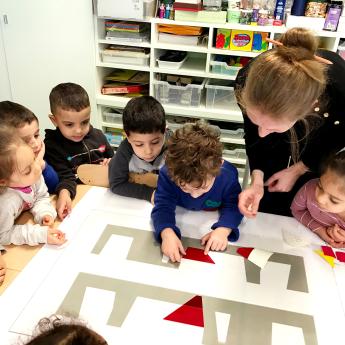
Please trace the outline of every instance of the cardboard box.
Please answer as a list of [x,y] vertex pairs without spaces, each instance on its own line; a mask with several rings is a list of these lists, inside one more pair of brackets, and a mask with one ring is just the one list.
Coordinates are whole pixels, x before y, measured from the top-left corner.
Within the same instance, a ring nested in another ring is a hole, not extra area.
[[150,17],[154,17],[155,13],[156,4],[156,0],[99,0],[97,2],[97,15],[101,17],[109,17],[119,19],[129,19],[142,20]]
[[217,30],[216,43],[216,48],[221,49],[229,49],[230,45],[230,38],[231,30],[218,28]]
[[253,50],[252,49],[253,37],[254,32],[252,31],[236,30],[232,30],[231,32],[230,45],[230,50],[249,51]]

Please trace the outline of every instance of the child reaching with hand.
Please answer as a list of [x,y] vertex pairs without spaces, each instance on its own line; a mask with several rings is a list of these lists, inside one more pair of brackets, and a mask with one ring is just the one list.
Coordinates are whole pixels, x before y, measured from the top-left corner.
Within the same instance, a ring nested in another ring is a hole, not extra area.
[[238,208],[238,196],[241,190],[238,180],[238,173],[236,168],[230,163],[222,159],[222,145],[219,140],[220,131],[215,127],[199,121],[193,124],[187,124],[177,130],[168,141],[167,153],[164,167],[160,170],[157,189],[154,198],[154,207],[152,214],[154,229],[154,234],[157,241],[162,243],[161,248],[163,253],[173,262],[179,262],[185,253],[181,240],[181,233],[176,225],[175,216],[176,205],[191,210],[219,210],[220,214],[218,222],[212,225],[211,231],[202,237],[201,244],[205,246],[205,255],[210,250],[220,251],[227,249],[228,241],[236,241],[239,237],[238,227],[243,217]]
[[72,83],[62,83],[54,87],[49,96],[50,106],[51,110],[50,119],[56,128],[55,130],[47,129],[44,142],[46,146],[45,158],[50,165],[54,168],[58,175],[60,181],[56,188],[56,193],[58,197],[56,207],[59,218],[63,219],[71,212],[72,202],[76,194],[77,183],[81,183],[77,175],[77,170],[80,165],[87,164],[94,164],[107,166],[114,152],[101,130],[92,127],[90,123],[91,109],[88,95],[85,89],[79,85]]
[[[0,130],[0,232],[0,250],[2,245],[14,244],[19,245],[23,244],[34,245],[41,243],[46,243],[60,245],[66,241],[64,233],[51,227],[56,217],[56,213],[55,208],[51,205],[48,192],[42,176],[42,172],[39,160],[35,156],[33,151],[22,139],[17,136],[15,131],[2,127]],[[34,217],[35,224],[14,225],[15,220],[24,210],[30,210]]]
[[345,148],[328,158],[321,167],[321,175],[319,179],[314,179],[307,182],[299,191],[292,202],[291,209],[293,216],[301,223],[319,236],[323,240],[333,247],[340,248],[345,247]]

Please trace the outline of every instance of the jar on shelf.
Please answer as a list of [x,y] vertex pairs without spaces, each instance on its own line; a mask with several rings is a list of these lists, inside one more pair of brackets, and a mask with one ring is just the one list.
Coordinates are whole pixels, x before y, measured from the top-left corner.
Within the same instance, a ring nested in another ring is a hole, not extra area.
[[250,9],[241,9],[240,14],[239,22],[240,24],[249,25],[251,24],[252,14],[252,10]]
[[327,1],[321,0],[309,0],[311,1],[307,1],[305,12],[305,16],[310,17],[314,17],[323,18],[326,16],[327,6]]
[[268,10],[262,9],[260,9],[258,15],[258,25],[263,26],[267,25],[268,23]]

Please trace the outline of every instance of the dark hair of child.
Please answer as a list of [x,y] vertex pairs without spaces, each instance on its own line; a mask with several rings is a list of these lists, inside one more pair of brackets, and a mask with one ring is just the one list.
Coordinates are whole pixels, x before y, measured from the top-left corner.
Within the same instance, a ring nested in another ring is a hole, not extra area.
[[150,96],[142,96],[140,97],[134,98],[129,101],[124,109],[123,114],[123,124],[125,133],[129,136],[131,132],[143,134],[148,134],[158,132],[165,133],[166,126],[165,113],[164,109],[160,103],[154,98]]
[[81,86],[77,84],[71,83],[61,83],[54,87],[51,91],[49,97],[50,107],[52,115],[56,115],[58,109],[70,111],[74,111],[78,112],[90,106],[90,103],[88,95],[85,89]]
[[14,102],[8,101],[2,101],[0,104],[0,121],[1,125],[10,126],[8,127],[18,128],[22,127],[26,124],[30,124],[34,121],[39,121],[32,111],[25,107],[20,104]]

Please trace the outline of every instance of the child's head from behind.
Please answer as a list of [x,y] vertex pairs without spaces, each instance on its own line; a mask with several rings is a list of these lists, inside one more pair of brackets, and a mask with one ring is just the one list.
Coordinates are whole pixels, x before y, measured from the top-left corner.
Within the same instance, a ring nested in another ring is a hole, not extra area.
[[54,125],[58,127],[64,137],[69,140],[76,142],[81,142],[89,131],[90,127],[90,104],[88,95],[85,89],[79,85],[72,83],[62,83],[53,88],[49,96],[51,113],[50,118]]
[[323,164],[321,168],[321,176],[318,183],[315,194],[316,199],[320,207],[325,210],[332,213],[338,214],[340,213],[345,215],[345,148],[343,150],[331,155]]
[[5,126],[15,128],[17,135],[25,141],[32,149],[37,156],[42,147],[42,140],[40,136],[38,119],[32,111],[25,107],[17,103],[9,101],[0,102],[0,123]]
[[212,188],[215,178],[219,174],[222,163],[222,145],[219,140],[220,134],[219,130],[215,127],[207,124],[201,121],[197,121],[199,122],[186,124],[181,128],[177,129],[175,133],[169,138],[166,160],[166,164],[169,175],[176,184],[185,192],[196,198],[207,192]]
[[39,335],[35,336],[32,340],[25,345],[96,345],[107,345],[107,342],[98,334],[89,328],[84,325],[80,323],[67,323],[55,315],[49,318],[45,318],[39,321],[38,328]]
[[37,182],[42,173],[41,167],[32,150],[22,139],[17,136],[13,129],[4,127],[0,129],[0,193],[5,191],[7,187],[25,187],[30,186]]
[[163,107],[157,100],[150,96],[142,96],[130,100],[123,111],[123,125],[128,141],[131,145],[135,154],[140,158],[148,162],[153,161],[159,154],[164,144],[164,135],[166,127],[165,113]]

